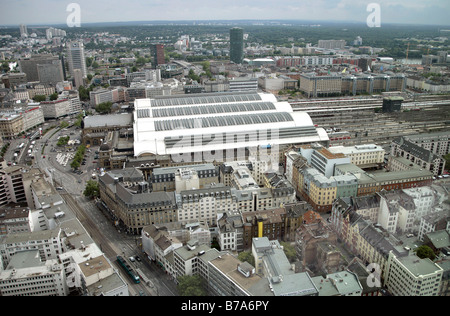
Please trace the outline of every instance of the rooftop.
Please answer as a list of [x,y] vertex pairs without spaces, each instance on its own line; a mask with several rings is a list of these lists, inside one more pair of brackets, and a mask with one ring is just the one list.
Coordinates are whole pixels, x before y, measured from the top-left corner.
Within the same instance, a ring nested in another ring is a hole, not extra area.
[[135,101],[134,124],[134,142],[135,156],[146,154],[169,155],[174,154],[211,151],[260,146],[328,141],[328,136],[318,132],[307,112],[294,112],[292,108],[288,102],[278,102],[274,94],[264,93],[216,93],[178,97],[174,96],[160,99],[139,99]]
[[[256,274],[251,274],[248,278],[238,270],[238,267],[245,268],[240,260],[227,253],[216,258],[210,261],[210,264],[220,271],[240,287],[252,295],[252,288],[258,286],[258,284],[262,284],[262,277]],[[247,268],[253,268],[251,265]]]
[[101,127],[118,126],[132,126],[133,114],[112,114],[110,115],[100,115],[88,116],[84,118],[84,127],[87,128]]
[[417,278],[433,274],[443,270],[440,267],[427,258],[421,259],[415,255],[411,255],[405,257],[397,258],[398,261],[412,274]]
[[318,291],[314,283],[308,273],[295,273],[278,241],[270,241],[265,236],[260,238],[253,238],[253,246],[257,253],[262,254],[271,289],[275,296],[295,296],[316,295]]

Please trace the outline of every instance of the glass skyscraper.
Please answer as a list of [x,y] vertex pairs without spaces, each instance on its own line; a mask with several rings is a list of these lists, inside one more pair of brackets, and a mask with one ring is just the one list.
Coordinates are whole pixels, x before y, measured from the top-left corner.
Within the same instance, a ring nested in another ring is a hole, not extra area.
[[243,60],[244,41],[243,38],[243,30],[244,29],[235,27],[230,30],[230,60],[235,63],[237,64],[241,64]]

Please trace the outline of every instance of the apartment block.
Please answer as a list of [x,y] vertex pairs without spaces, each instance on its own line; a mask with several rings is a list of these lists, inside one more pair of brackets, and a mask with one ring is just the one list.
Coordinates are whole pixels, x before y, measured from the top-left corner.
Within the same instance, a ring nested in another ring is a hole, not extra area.
[[366,145],[342,146],[335,146],[328,148],[328,151],[334,154],[342,154],[350,159],[350,163],[351,163],[361,168],[378,166],[384,162],[385,150],[380,146],[373,144],[364,144]]
[[197,275],[208,281],[208,262],[217,258],[222,254],[217,249],[204,245],[200,245],[195,242],[188,242],[187,244],[174,250],[173,253],[173,261],[170,262],[173,266],[170,271],[173,271],[173,276],[175,280],[177,277],[186,275],[190,276]]
[[316,286],[319,292],[319,296],[358,296],[362,296],[363,291],[363,287],[360,282],[357,275],[350,271],[340,271],[332,274],[328,274],[324,277],[320,276],[314,277],[312,279]]
[[10,138],[16,136],[22,132],[37,126],[44,123],[44,114],[42,108],[37,104],[30,103],[26,107],[10,109],[0,112],[0,132],[4,138]]
[[428,150],[437,155],[445,155],[450,153],[450,132],[446,131],[440,131],[442,132],[425,133],[405,136],[406,139]]
[[300,184],[298,193],[309,203],[310,203],[314,210],[321,212],[326,212],[331,210],[331,207],[334,200],[340,197],[351,196],[356,196],[358,185],[358,180],[356,176],[352,175],[345,175],[333,176],[329,178],[326,177],[314,168],[306,168],[299,171],[299,182]]
[[[430,150],[420,146],[417,144],[408,140],[403,137],[400,137],[393,140],[391,144],[391,157],[402,157],[410,161],[421,168],[427,170],[431,171],[435,177],[443,174],[445,170],[445,159],[440,155],[435,154]],[[391,163],[390,162],[391,168],[395,168],[395,164]]]
[[40,105],[43,111],[45,120],[46,119],[53,119],[68,115],[70,113],[71,107],[71,101],[68,99],[60,99],[62,100],[49,101],[41,102]]
[[384,284],[387,288],[389,292],[396,296],[435,296],[439,295],[443,273],[443,269],[438,265],[427,258],[421,259],[415,255],[412,255],[404,257],[398,257],[392,252],[390,252],[386,266],[386,270]]
[[91,106],[96,106],[102,103],[104,103],[109,102],[114,103],[119,101],[119,90],[117,89],[98,89],[98,90],[90,92],[90,102]]
[[218,215],[219,219],[217,221],[218,235],[218,242],[221,250],[224,251],[240,252],[244,250],[244,228],[243,215],[240,211],[236,210],[231,210]]
[[341,94],[342,88],[342,76],[318,76],[315,74],[301,74],[300,79],[300,84],[299,89],[305,93],[308,98],[315,98],[323,96],[337,95]]
[[0,118],[0,134],[3,138],[8,139],[10,139],[16,136],[20,133],[24,131],[23,117],[21,115],[17,114],[8,113],[7,115],[3,114]]
[[313,281],[307,272],[296,273],[286,257],[278,241],[274,240],[270,240],[266,237],[253,238],[252,247],[252,253],[255,260],[255,269],[257,274],[262,275],[268,280],[270,290],[274,296],[318,296],[319,292]]
[[337,239],[337,234],[328,223],[327,223],[319,216],[303,223],[297,231],[295,243],[296,253],[301,265],[300,270],[303,271],[309,270],[318,273],[324,273],[334,272],[327,269],[338,269],[341,263],[339,252],[334,251],[337,255],[338,253],[337,260],[334,264],[330,264],[329,258],[331,257],[330,250],[336,243]]
[[326,96],[330,96],[344,94],[354,95],[361,94],[370,94],[382,92],[399,91],[405,90],[406,78],[403,74],[396,74],[392,73],[376,75],[368,74],[348,75],[340,73],[336,73],[327,75],[319,75],[315,73],[308,73],[300,75],[300,90],[304,92],[309,98],[314,98]]
[[348,250],[352,252],[364,261],[378,265],[381,279],[385,278],[384,272],[388,262],[390,252],[394,253],[397,257],[405,257],[409,255],[409,251],[405,250],[399,242],[394,239],[389,239],[389,233],[380,226],[374,226],[372,222],[368,221],[354,210],[353,206],[344,199],[338,199],[333,204],[331,219],[331,224],[337,232],[338,236],[344,243]]
[[307,159],[308,163],[314,168],[316,169],[326,177],[329,178],[334,175],[334,170],[336,165],[338,165],[350,163],[351,159],[344,154],[339,152],[335,153],[324,147],[320,145],[305,145],[300,147],[300,154]]
[[199,165],[190,165],[179,167],[155,168],[150,176],[149,181],[151,183],[153,191],[177,191],[178,193],[183,190],[195,188],[200,189],[205,188],[205,187],[214,183],[219,183],[219,172],[218,167],[216,167],[212,164],[201,164]]
[[286,215],[287,215],[286,211],[283,207],[278,209],[252,212],[242,212],[243,224],[243,241],[244,249],[248,249],[251,248],[253,238],[265,237],[271,240],[285,240]]
[[318,48],[329,49],[342,49],[345,47],[346,43],[346,41],[344,40],[319,40],[318,43]]
[[56,259],[46,260],[42,261],[37,250],[27,250],[15,254],[9,264],[4,270],[0,272],[0,292],[2,296],[67,296],[69,292],[63,267]]
[[269,290],[267,282],[267,279],[255,273],[255,268],[246,262],[242,262],[230,254],[228,253],[216,258],[210,261],[208,267],[209,276],[208,283],[209,294],[216,296],[231,296],[235,297],[246,296],[265,296],[273,294]]
[[19,233],[30,232],[31,230],[29,221],[30,209],[26,208],[14,207],[16,208],[11,208],[3,210],[0,210],[0,236],[5,235]]
[[221,184],[217,184],[208,188],[193,190],[187,190],[177,193],[178,212],[178,216],[177,220],[184,223],[187,223],[194,220],[213,226],[217,225],[217,215],[229,211],[238,209],[238,202],[235,191],[230,188]]
[[130,168],[108,172],[104,176],[99,177],[100,197],[107,209],[114,216],[117,225],[121,225],[125,229],[134,233],[138,233],[145,226],[152,224],[157,224],[176,221],[178,220],[177,205],[175,194],[166,192],[149,192],[149,183],[144,181],[143,173],[139,170],[135,168]]
[[27,85],[28,95],[29,95],[29,99],[33,99],[36,95],[40,95],[49,96],[56,92],[56,90],[55,85],[40,83],[36,84]]
[[440,230],[445,230],[450,231],[450,210],[443,210],[445,211],[440,211],[422,216],[420,219],[420,222],[418,234],[418,238],[420,241],[424,241],[425,237],[428,233]]

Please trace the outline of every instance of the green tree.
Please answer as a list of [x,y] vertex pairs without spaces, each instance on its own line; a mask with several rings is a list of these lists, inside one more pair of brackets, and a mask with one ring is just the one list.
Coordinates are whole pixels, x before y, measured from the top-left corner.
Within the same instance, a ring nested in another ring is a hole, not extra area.
[[59,147],[67,145],[68,141],[69,143],[70,137],[71,136],[66,136],[68,137],[61,137],[58,139],[57,146],[61,146]]
[[104,114],[111,113],[112,107],[112,102],[103,102],[105,103],[101,103],[96,106],[95,110],[101,114]]
[[90,99],[89,92],[84,86],[80,86],[78,91],[79,91],[80,100],[82,101],[86,101]]
[[285,254],[288,260],[292,263],[296,261],[297,259],[297,257],[295,249],[290,243],[285,242],[281,242],[280,244],[283,248]]
[[94,59],[93,57],[87,57],[86,60],[86,65],[87,67],[91,67],[93,63]]
[[95,181],[91,180],[89,180],[83,193],[86,197],[91,198],[95,198],[100,196],[99,187],[99,183]]
[[436,256],[434,252],[429,246],[423,245],[422,245],[415,250],[417,256],[422,259],[427,258],[431,259],[429,260],[433,260],[437,257]]
[[200,81],[200,77],[197,75],[195,73],[193,69],[190,69],[189,72],[188,76],[191,80],[199,82]]
[[42,102],[46,101],[46,96],[44,95],[35,95],[33,98],[34,101],[37,102]]
[[77,127],[81,127],[82,125],[83,117],[83,113],[81,113],[77,115],[76,120],[74,124]]
[[253,266],[255,266],[255,261],[253,256],[251,252],[247,251],[242,251],[244,252],[240,252],[238,256],[238,259],[243,262],[247,262]]
[[2,63],[1,68],[2,72],[6,73],[10,70],[9,63],[5,61],[5,62]]
[[70,165],[71,168],[75,170],[79,168],[81,164],[78,160],[73,160],[71,164]]
[[207,294],[204,288],[204,282],[202,278],[200,276],[196,275],[192,276],[187,275],[178,277],[178,284],[177,286],[180,296],[206,296]]
[[66,121],[62,121],[60,124],[60,128],[63,129],[68,127],[69,125],[70,124]]
[[49,98],[51,102],[52,101],[59,99],[58,98],[58,93],[56,92],[52,94],[51,94]]
[[147,62],[146,58],[145,58],[141,56],[142,57],[138,57],[136,61],[136,65],[141,66],[145,65],[146,61]]

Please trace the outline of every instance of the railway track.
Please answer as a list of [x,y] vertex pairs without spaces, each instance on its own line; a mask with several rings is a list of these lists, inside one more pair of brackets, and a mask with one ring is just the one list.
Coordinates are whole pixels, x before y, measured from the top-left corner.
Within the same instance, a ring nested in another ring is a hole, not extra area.
[[65,193],[60,194],[66,202],[68,206],[72,209],[75,215],[94,241],[100,248],[105,255],[112,261],[115,260],[118,251],[114,250],[109,242],[103,235],[97,226],[92,219],[88,216],[84,210],[74,198],[72,195]]

